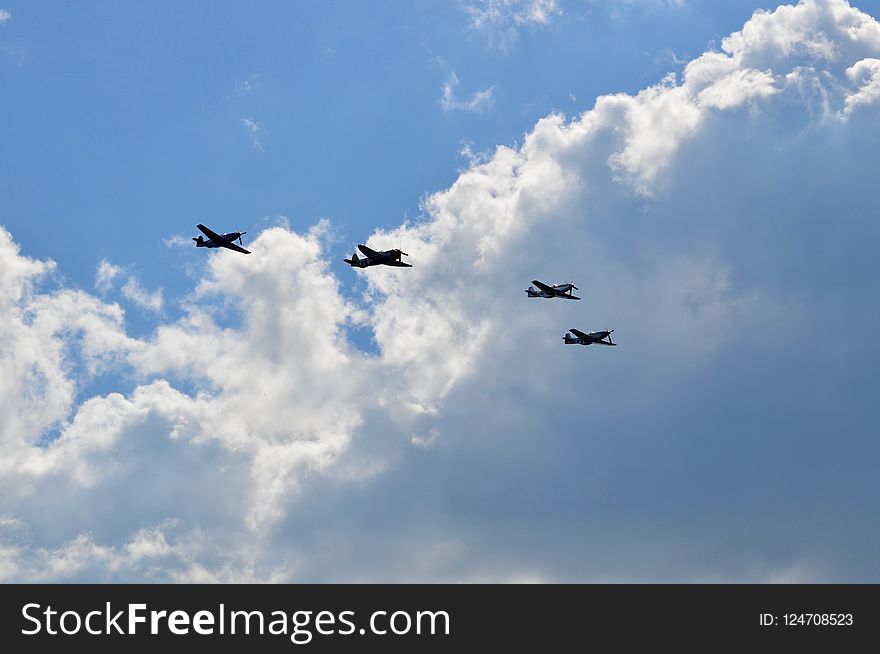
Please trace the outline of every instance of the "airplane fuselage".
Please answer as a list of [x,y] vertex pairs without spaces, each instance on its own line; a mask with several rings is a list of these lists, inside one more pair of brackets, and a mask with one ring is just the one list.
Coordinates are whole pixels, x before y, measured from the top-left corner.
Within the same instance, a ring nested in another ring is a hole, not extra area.
[[352,261],[354,262],[351,264],[362,268],[379,265],[383,265],[397,261],[398,259],[392,255],[381,253],[379,255],[361,258]]

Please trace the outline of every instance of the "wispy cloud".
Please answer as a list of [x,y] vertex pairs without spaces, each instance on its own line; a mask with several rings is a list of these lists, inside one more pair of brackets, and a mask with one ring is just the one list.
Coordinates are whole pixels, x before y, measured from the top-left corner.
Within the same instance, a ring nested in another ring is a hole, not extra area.
[[123,296],[138,306],[146,310],[157,312],[161,311],[164,304],[163,290],[160,289],[152,293],[143,288],[135,277],[129,277],[125,285],[120,289]]
[[462,99],[456,97],[456,90],[460,84],[460,82],[455,72],[452,72],[443,86],[443,92],[439,102],[443,110],[446,112],[458,110],[481,113],[492,106],[494,102],[494,87],[490,87],[484,90],[478,91],[468,98]]
[[426,449],[430,448],[436,439],[440,436],[440,432],[438,428],[434,427],[425,435],[413,434],[410,439],[410,442],[414,445]]
[[250,94],[257,90],[259,83],[259,74],[253,74],[244,80],[236,83],[236,90],[241,94]]
[[687,5],[687,0],[620,0],[622,4],[629,5],[652,5],[671,8],[683,8]]
[[474,4],[466,6],[465,10],[471,17],[470,27],[477,29],[482,29],[499,25],[513,25],[517,27],[528,25],[544,25],[549,23],[554,15],[562,14],[556,0],[479,0]]
[[125,284],[120,288],[121,295],[143,309],[160,312],[164,304],[163,290],[160,289],[152,293],[143,288],[135,277],[127,272],[120,266],[115,265],[106,259],[102,259],[97,266],[95,278],[95,287],[101,294],[106,293],[113,288],[114,280],[127,277]]
[[464,11],[470,16],[469,29],[485,34],[490,46],[505,52],[516,39],[519,31],[522,27],[538,27],[548,25],[555,16],[563,14],[556,0],[479,0],[465,6]]
[[7,22],[7,21],[11,19],[12,15],[8,10],[4,9],[0,9],[0,24],[3,24]]
[[264,151],[261,135],[264,131],[262,125],[250,118],[242,118],[241,121],[250,138],[252,146],[255,149],[262,152]]
[[162,239],[163,243],[166,247],[171,247],[192,246],[192,238],[181,234],[175,234],[167,238]]
[[96,271],[95,282],[95,287],[102,292],[107,292],[112,286],[114,278],[122,272],[122,268],[111,263],[106,259],[102,259],[99,264]]

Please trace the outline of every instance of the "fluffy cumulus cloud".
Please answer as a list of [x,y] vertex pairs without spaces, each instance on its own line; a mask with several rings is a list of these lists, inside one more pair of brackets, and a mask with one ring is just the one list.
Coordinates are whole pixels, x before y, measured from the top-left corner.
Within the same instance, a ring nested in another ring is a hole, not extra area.
[[[473,161],[451,186],[426,198],[421,219],[371,235],[370,247],[403,247],[415,267],[345,271],[364,280],[356,297],[328,265],[328,223],[299,234],[281,226],[265,230],[250,245],[251,257],[216,251],[179,317],[141,338],[129,336],[121,306],[62,284],[52,262],[29,259],[1,230],[0,413],[0,578],[7,580],[294,581],[877,580],[872,467],[878,453],[872,391],[878,355],[877,267],[878,200],[872,164],[880,138],[876,109],[880,23],[841,0],[809,0],[756,15],[713,50],[641,93],[604,96],[573,120],[554,114],[539,121],[517,148],[503,146]],[[522,291],[535,276],[548,282],[575,280],[585,298],[580,302],[528,300]],[[596,329],[614,327],[619,348],[563,346],[566,328]],[[126,382],[119,392],[89,393],[89,383],[111,372]],[[360,351],[348,335],[357,328],[370,330],[376,350]],[[106,265],[97,283],[115,276]]]

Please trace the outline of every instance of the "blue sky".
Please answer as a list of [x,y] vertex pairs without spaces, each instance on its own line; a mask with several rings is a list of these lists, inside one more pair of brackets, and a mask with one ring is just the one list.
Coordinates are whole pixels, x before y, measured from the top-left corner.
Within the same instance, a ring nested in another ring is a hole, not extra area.
[[[515,0],[443,2],[79,3],[74,6],[0,1],[0,280],[7,292],[0,301],[0,444],[0,580],[116,581],[877,581],[876,461],[877,259],[880,196],[873,181],[880,135],[880,6],[875,2],[704,2],[696,0]],[[413,269],[354,271],[341,262],[356,242],[409,251]],[[198,221],[221,231],[246,230],[250,257],[192,247]],[[526,300],[522,291],[532,278],[576,281],[582,302]],[[566,348],[561,335],[569,328],[615,328],[618,348]]]
[[[3,221],[30,255],[57,260],[63,274],[82,287],[90,287],[100,258],[135,269],[145,285],[179,295],[192,283],[180,271],[194,253],[167,249],[162,240],[176,234],[190,235],[198,221],[231,231],[236,224],[252,233],[282,214],[298,229],[328,217],[333,220],[341,254],[378,226],[391,226],[419,215],[419,198],[449,185],[465,163],[459,153],[466,143],[477,153],[520,141],[539,118],[557,110],[571,116],[590,107],[598,94],[635,91],[680,67],[674,60],[697,54],[739,25],[759,3],[696,4],[673,8],[658,2],[614,8],[614,3],[574,3],[564,6],[566,20],[523,28],[505,50],[495,45],[489,32],[470,29],[465,3],[444,2],[330,3],[213,3],[209,11],[203,3],[84,3],[71,7],[15,2],[5,4],[13,18],[3,25],[2,82],[7,100],[0,109],[3,148],[0,163],[7,188],[2,201]],[[442,86],[454,72],[461,82],[455,93],[463,98],[492,87],[493,105],[481,112],[441,109]],[[243,120],[258,124],[260,149],[255,148]],[[71,229],[89,246],[69,248]]]

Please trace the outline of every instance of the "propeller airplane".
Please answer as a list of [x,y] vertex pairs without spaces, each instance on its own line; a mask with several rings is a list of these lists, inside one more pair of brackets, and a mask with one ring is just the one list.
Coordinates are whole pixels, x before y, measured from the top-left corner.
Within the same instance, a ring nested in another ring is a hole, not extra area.
[[574,344],[585,345],[598,344],[612,346],[618,345],[613,343],[610,335],[615,330],[608,330],[586,333],[573,328],[569,330],[572,334],[566,333],[563,340],[567,344]]
[[410,256],[399,249],[393,249],[385,251],[376,251],[360,243],[357,247],[365,256],[365,258],[359,258],[356,251],[350,259],[344,259],[344,261],[353,267],[365,268],[370,266],[381,265],[385,265],[397,267],[411,267],[411,265],[402,261],[402,256]]
[[[197,224],[197,228],[207,237],[207,240],[201,236],[193,237],[197,247],[216,248],[222,247],[245,254],[250,254],[250,251],[243,248],[243,243],[240,237],[247,232],[235,232],[222,234],[218,234],[201,224]],[[237,239],[240,245],[234,244]]]
[[537,286],[537,290],[532,286],[525,290],[529,298],[555,298],[557,297],[574,300],[582,299],[572,294],[572,290],[580,290],[572,283],[548,285],[538,280],[533,280],[532,285]]

